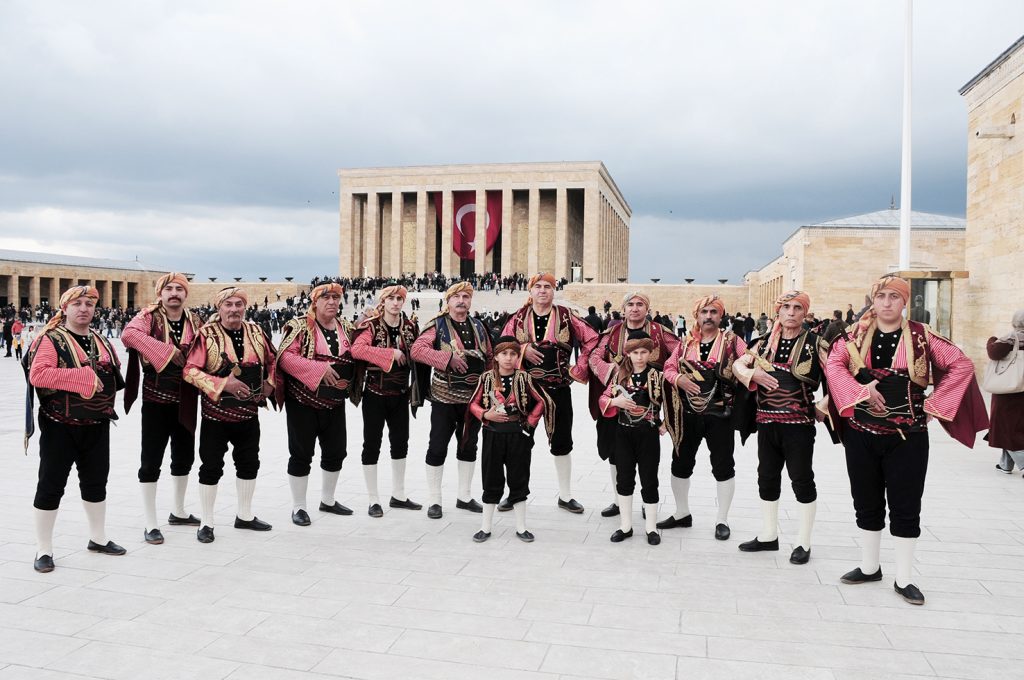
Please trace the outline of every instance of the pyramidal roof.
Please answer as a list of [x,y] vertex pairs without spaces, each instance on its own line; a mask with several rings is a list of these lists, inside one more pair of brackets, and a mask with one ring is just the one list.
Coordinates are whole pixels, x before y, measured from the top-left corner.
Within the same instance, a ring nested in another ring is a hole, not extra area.
[[[806,225],[813,228],[888,228],[897,229],[900,225],[900,209],[886,209],[878,211]],[[917,211],[911,211],[911,228],[962,230],[966,229],[966,222],[964,218]]]

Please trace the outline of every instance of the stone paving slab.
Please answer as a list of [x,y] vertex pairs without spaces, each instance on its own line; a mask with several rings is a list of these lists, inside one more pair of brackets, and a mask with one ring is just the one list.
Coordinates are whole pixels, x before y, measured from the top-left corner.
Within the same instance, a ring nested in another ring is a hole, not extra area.
[[[692,486],[693,528],[667,531],[656,548],[639,538],[616,545],[606,540],[618,523],[598,513],[613,498],[607,467],[598,460],[583,388],[574,390],[574,492],[587,511],[578,517],[555,508],[557,487],[551,458],[540,447],[535,451],[528,522],[538,541],[528,545],[515,539],[512,513],[496,515],[493,539],[481,546],[470,541],[480,516],[454,510],[456,470],[450,461],[444,477],[445,516],[437,522],[418,512],[386,509],[383,519],[370,519],[359,461],[361,413],[349,408],[349,450],[337,497],[357,512],[348,518],[312,512],[311,528],[291,525],[284,415],[262,411],[262,464],[254,502],[255,513],[275,526],[266,535],[231,529],[236,493],[229,473],[217,498],[217,542],[201,546],[189,527],[164,527],[165,545],[144,545],[138,483],[139,411],[122,417],[113,431],[107,533],[130,552],[121,559],[87,553],[84,515],[73,476],[55,528],[56,571],[42,576],[31,569],[34,547],[31,504],[38,464],[37,441],[22,455],[22,373],[13,359],[0,359],[0,451],[0,680],[113,678],[292,679],[311,678],[523,680],[761,678],[832,680],[1023,677],[1024,588],[1024,479],[993,470],[998,453],[981,443],[974,451],[964,450],[935,426],[915,578],[929,600],[924,608],[910,608],[892,592],[893,550],[888,535],[882,541],[882,583],[843,587],[837,577],[858,563],[859,550],[842,451],[819,432],[815,464],[820,501],[811,564],[794,567],[787,560],[797,529],[796,504],[788,487],[782,491],[780,553],[744,555],[736,547],[760,528],[754,442],[737,449],[737,491],[731,515],[732,540],[714,541],[715,487],[705,452],[701,454]],[[429,424],[427,408],[413,423],[406,487],[413,500],[427,500],[423,460]],[[670,446],[663,443],[661,517],[674,509],[669,484]],[[158,517],[169,512],[170,485],[159,487]],[[391,491],[386,453],[379,472],[382,497]],[[315,471],[310,484],[310,505],[315,508],[319,481]],[[197,513],[195,475],[186,506]]]

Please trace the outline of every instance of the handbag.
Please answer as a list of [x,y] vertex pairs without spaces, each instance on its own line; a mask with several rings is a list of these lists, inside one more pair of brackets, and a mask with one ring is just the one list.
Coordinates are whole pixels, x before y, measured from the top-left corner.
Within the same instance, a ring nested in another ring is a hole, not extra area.
[[1014,334],[1014,348],[1005,358],[998,360],[990,360],[986,367],[981,386],[987,391],[993,394],[1007,394],[1024,392],[1024,361],[1020,357],[1020,341],[1019,334]]

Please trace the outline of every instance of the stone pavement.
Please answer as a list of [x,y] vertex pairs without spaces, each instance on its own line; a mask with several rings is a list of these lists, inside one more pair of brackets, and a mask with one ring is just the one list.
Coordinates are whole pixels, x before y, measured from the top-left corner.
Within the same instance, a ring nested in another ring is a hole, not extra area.
[[[815,463],[820,497],[811,563],[793,567],[787,559],[796,530],[796,504],[788,487],[783,491],[780,553],[740,554],[736,545],[753,536],[760,525],[753,442],[737,451],[737,492],[731,516],[732,540],[714,541],[715,493],[706,455],[699,462],[692,489],[693,528],[666,531],[662,545],[650,548],[640,536],[619,545],[607,541],[618,522],[598,515],[611,498],[609,471],[597,458],[583,389],[576,389],[574,492],[587,509],[581,517],[557,510],[553,464],[544,450],[535,450],[528,520],[537,542],[518,542],[510,515],[497,515],[493,539],[482,546],[471,542],[480,516],[454,510],[456,473],[451,459],[444,479],[445,517],[437,522],[420,513],[385,510],[384,519],[369,519],[360,463],[360,412],[349,408],[349,451],[337,498],[357,511],[351,518],[315,513],[308,529],[290,524],[284,416],[263,412],[263,460],[253,509],[275,528],[264,535],[230,528],[236,498],[229,474],[217,500],[217,542],[201,546],[190,528],[164,526],[165,545],[144,545],[137,482],[139,418],[137,409],[113,428],[108,534],[130,552],[117,558],[86,553],[86,522],[73,478],[55,529],[56,571],[41,576],[33,571],[32,497],[37,466],[37,442],[22,456],[22,376],[13,359],[0,359],[0,440],[4,454],[0,482],[0,680],[73,678],[322,679],[332,678],[465,680],[774,678],[860,680],[871,678],[1024,678],[1024,479],[995,472],[996,452],[982,445],[968,452],[935,427],[915,579],[929,601],[920,609],[903,603],[892,590],[893,556],[888,535],[883,541],[883,583],[842,586],[837,577],[858,563],[859,550],[842,455],[821,430]],[[423,462],[429,415],[425,411],[413,422],[408,487],[412,499],[426,502]],[[662,516],[672,510],[666,441],[663,445]],[[159,488],[159,516],[169,513],[169,483]],[[390,491],[390,472],[384,458],[380,474],[382,496]],[[186,507],[199,511],[193,476]],[[310,497],[315,508],[318,483],[311,482]]]

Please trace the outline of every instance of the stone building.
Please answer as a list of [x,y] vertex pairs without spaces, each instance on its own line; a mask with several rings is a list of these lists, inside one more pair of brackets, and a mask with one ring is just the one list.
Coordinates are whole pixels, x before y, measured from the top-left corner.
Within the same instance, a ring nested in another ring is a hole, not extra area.
[[134,307],[142,303],[151,301],[153,287],[157,278],[165,272],[149,269],[140,262],[10,250],[0,250],[0,305],[13,304],[18,307],[48,303],[55,306],[62,292],[75,285],[93,285],[99,290],[101,297],[100,304],[104,306]]
[[[451,165],[340,170],[340,228],[339,271],[342,276],[391,276],[439,272],[449,275],[495,272],[503,275],[548,271],[572,281],[612,282],[628,277],[630,207],[602,162],[573,162]],[[484,229],[476,229],[476,215],[485,214]]]
[[1011,318],[1015,310],[1024,308],[1024,286],[1021,279],[1024,268],[1024,143],[1015,133],[1016,116],[1024,101],[1024,40],[1023,36],[960,89],[967,107],[967,217],[965,263],[971,275],[956,291],[955,304],[954,335],[979,367],[986,365],[985,342],[990,335],[1000,335],[1009,331]]

